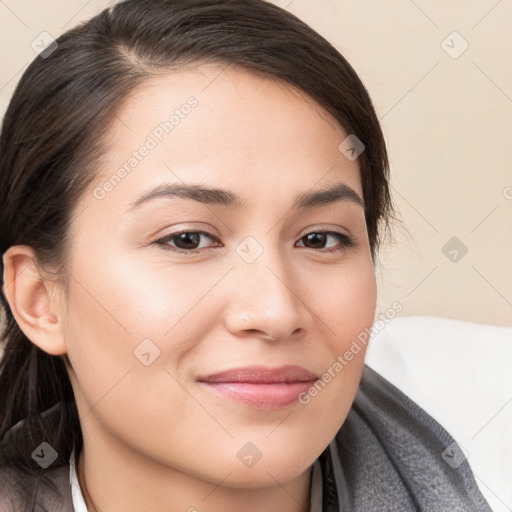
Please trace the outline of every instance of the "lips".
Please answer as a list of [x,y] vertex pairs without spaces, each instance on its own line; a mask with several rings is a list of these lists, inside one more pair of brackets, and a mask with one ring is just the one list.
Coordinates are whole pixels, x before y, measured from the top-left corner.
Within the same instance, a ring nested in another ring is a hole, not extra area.
[[299,366],[289,365],[274,369],[270,369],[262,366],[256,366],[237,368],[210,375],[205,377],[200,377],[196,380],[203,382],[217,383],[222,382],[242,382],[258,384],[258,383],[265,384],[293,382],[306,382],[318,379],[316,375],[309,371]]
[[255,366],[232,369],[218,373],[200,377],[196,380],[211,390],[225,397],[240,401],[251,406],[264,409],[276,409],[288,406],[296,402],[300,393],[307,391],[317,379],[316,375],[302,367],[289,365],[273,369],[260,366]]

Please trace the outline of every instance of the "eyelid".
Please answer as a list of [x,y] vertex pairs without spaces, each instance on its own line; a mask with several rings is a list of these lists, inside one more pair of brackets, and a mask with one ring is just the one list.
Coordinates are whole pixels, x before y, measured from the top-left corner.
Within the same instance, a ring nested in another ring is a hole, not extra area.
[[297,237],[300,239],[309,234],[318,232],[323,233],[333,233],[342,236],[347,240],[349,240],[353,243],[355,243],[353,236],[347,228],[337,225],[322,223],[318,224],[314,224],[310,225],[303,229],[302,233]]

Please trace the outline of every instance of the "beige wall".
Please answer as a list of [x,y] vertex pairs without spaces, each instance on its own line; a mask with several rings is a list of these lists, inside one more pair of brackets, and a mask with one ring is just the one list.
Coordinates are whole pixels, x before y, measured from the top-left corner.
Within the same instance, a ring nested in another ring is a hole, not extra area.
[[[403,314],[437,315],[478,322],[512,326],[512,79],[510,27],[512,23],[512,4],[509,0],[495,1],[389,0],[385,2],[365,0],[280,0],[275,2],[297,15],[316,29],[335,45],[353,65],[369,89],[385,131],[391,159],[393,192],[404,226],[396,231],[396,243],[382,251],[378,274],[380,289],[379,309],[384,312],[396,299],[404,305]],[[4,0],[0,5],[0,109],[3,113],[20,74],[35,55],[30,43],[43,31],[55,36],[97,12],[109,2],[97,0],[55,0],[44,2],[37,0]],[[443,251],[445,246],[454,236],[456,240]],[[461,243],[468,249],[462,258]]]

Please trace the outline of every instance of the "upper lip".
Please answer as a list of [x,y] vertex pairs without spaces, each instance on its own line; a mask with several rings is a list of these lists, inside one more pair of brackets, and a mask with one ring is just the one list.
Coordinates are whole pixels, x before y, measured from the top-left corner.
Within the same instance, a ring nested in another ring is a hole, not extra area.
[[224,382],[237,382],[269,384],[276,383],[299,382],[306,382],[318,379],[316,375],[302,367],[293,365],[288,365],[273,369],[263,366],[252,366],[235,368],[209,375],[200,377],[196,380],[203,382],[217,383]]

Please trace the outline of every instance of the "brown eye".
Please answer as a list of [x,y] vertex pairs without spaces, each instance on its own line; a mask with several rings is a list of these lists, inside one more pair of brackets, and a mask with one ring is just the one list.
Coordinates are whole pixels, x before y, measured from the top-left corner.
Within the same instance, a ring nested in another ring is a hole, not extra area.
[[[326,252],[331,252],[349,247],[353,245],[353,241],[349,236],[342,233],[331,231],[320,231],[308,233],[300,239],[306,248],[315,249],[323,249],[328,251]],[[337,240],[337,245],[326,245],[331,237]]]
[[190,253],[199,252],[200,249],[208,248],[212,245],[200,246],[203,238],[217,241],[215,246],[219,246],[218,240],[212,235],[203,231],[182,231],[184,232],[173,233],[155,241],[156,244],[160,245],[169,250],[184,253]]

